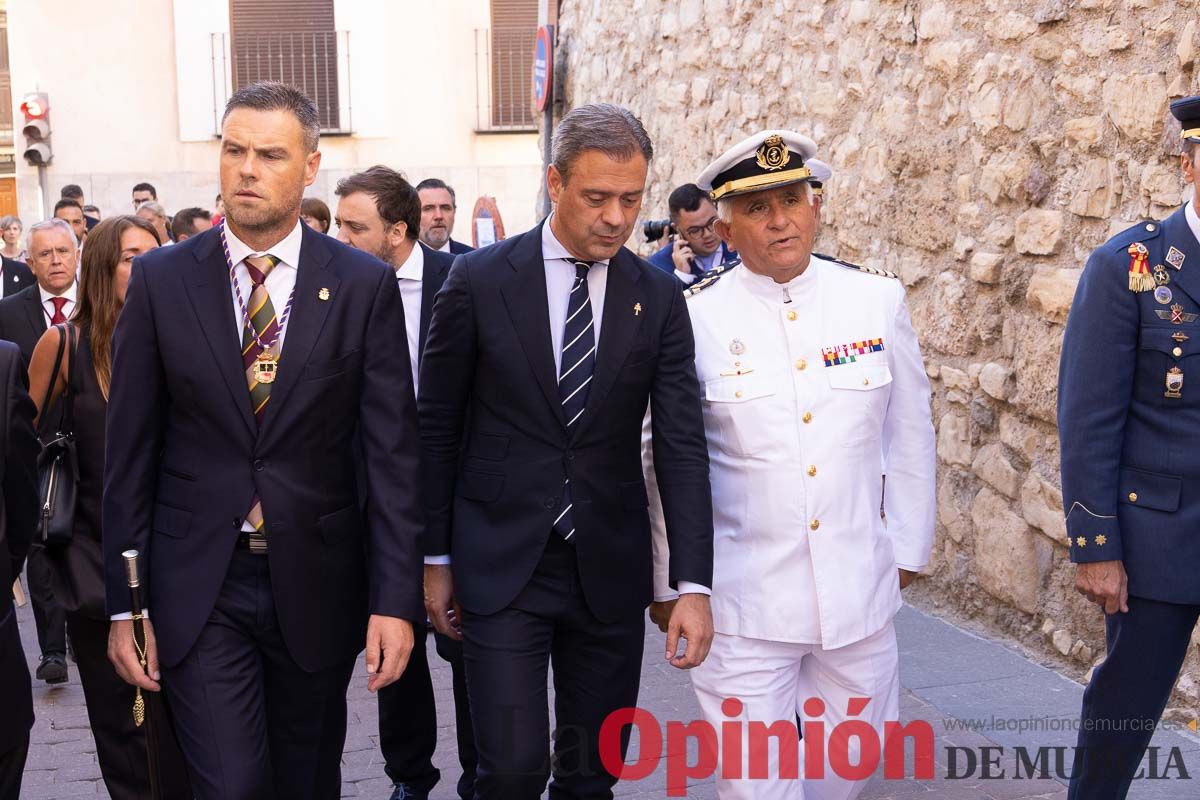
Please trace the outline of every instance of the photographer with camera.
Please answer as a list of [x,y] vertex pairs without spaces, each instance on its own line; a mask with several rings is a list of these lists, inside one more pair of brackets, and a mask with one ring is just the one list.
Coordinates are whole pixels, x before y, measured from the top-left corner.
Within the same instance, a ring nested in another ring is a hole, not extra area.
[[667,272],[673,272],[682,283],[690,284],[717,267],[737,262],[737,253],[729,249],[716,233],[715,227],[718,217],[715,205],[695,183],[680,185],[668,197],[670,220],[650,221],[643,224],[643,231],[648,241],[656,241],[666,234],[671,234],[668,243],[648,259],[649,263]]

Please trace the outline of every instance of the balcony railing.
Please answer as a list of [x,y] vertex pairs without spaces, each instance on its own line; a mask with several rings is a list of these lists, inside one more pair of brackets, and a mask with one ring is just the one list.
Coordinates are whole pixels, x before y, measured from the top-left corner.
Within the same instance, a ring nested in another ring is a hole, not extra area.
[[350,96],[350,52],[348,31],[331,31],[312,33],[272,33],[241,37],[220,33],[211,34],[214,134],[219,135],[223,108],[229,97],[229,91],[254,82],[268,80],[280,81],[303,91],[316,104],[322,133],[348,133],[352,131]]
[[532,105],[532,63],[536,31],[493,31],[478,28],[475,33],[477,118],[476,129],[480,131],[533,131],[537,129],[537,121]]

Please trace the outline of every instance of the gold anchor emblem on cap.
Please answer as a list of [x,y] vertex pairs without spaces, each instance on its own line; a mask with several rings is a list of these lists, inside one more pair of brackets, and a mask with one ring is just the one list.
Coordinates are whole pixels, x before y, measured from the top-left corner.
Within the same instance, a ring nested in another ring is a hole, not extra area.
[[319,290],[318,295],[319,300],[324,301],[328,301],[331,295],[328,288],[323,287]]
[[756,163],[762,169],[772,171],[783,169],[790,162],[790,154],[780,135],[772,134],[766,138],[763,144],[756,152]]

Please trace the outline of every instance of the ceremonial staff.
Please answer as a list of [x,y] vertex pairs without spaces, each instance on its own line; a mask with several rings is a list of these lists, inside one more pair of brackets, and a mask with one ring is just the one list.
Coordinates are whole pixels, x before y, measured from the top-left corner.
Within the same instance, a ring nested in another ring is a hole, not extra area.
[[[151,798],[157,800],[161,798],[155,714],[149,712],[148,705],[155,700],[152,696],[143,696],[141,688],[137,687],[133,710],[135,725],[139,727],[146,725],[145,737]],[[137,550],[127,550],[122,553],[126,567],[127,582],[130,590],[134,640],[142,668],[146,675],[150,675],[147,656],[147,647],[142,602],[140,596],[140,585],[138,567],[139,554]]]

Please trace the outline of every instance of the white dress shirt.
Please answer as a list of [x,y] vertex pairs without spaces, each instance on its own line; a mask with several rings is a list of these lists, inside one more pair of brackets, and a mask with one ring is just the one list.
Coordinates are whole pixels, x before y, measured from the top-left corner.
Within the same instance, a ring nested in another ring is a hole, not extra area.
[[417,390],[418,378],[420,325],[423,295],[423,275],[424,261],[423,246],[416,240],[407,259],[396,271],[396,275],[405,317],[406,336],[412,369],[414,396]]
[[223,227],[230,256],[241,293],[241,302],[231,280],[230,288],[239,344],[243,337],[246,323],[241,310],[243,304],[248,302],[254,286],[244,261],[247,257],[274,255],[279,261],[267,276],[264,283],[281,325],[277,349],[281,354],[286,334],[287,320],[283,319],[284,311],[295,287],[302,239],[301,224],[298,219],[296,225],[286,237],[275,245],[262,252],[254,251],[250,246],[239,240],[228,226]]
[[39,293],[41,298],[42,306],[48,328],[55,312],[53,300],[57,297],[63,297],[67,299],[62,310],[65,317],[69,319],[76,308],[78,282],[72,282],[65,292],[55,295],[39,285]]
[[[561,370],[561,352],[570,296],[576,276],[576,259],[555,236],[550,225],[555,218],[552,214],[542,229],[542,251],[545,267],[550,330],[556,374]],[[597,347],[596,358],[598,359],[602,319],[609,261],[605,259],[594,263],[588,271],[588,290],[593,316],[594,335]]]
[[446,241],[438,250],[440,252],[451,253],[450,240],[449,236]]
[[1200,218],[1195,210],[1193,202],[1187,202],[1185,209],[1185,218],[1192,233],[1199,242],[1200,240]]
[[[243,339],[246,323],[242,310],[242,304],[248,304],[253,289],[253,285],[245,261],[247,257],[272,255],[279,261],[267,276],[264,283],[280,324],[280,329],[276,350],[281,355],[288,322],[283,316],[296,282],[302,239],[302,225],[298,219],[296,225],[285,238],[265,251],[256,251],[236,237],[227,225],[224,229],[230,259],[235,266],[234,270],[241,293],[240,301],[232,280],[230,288],[239,344]],[[254,532],[254,527],[248,522],[244,522],[242,528],[243,532]]]

